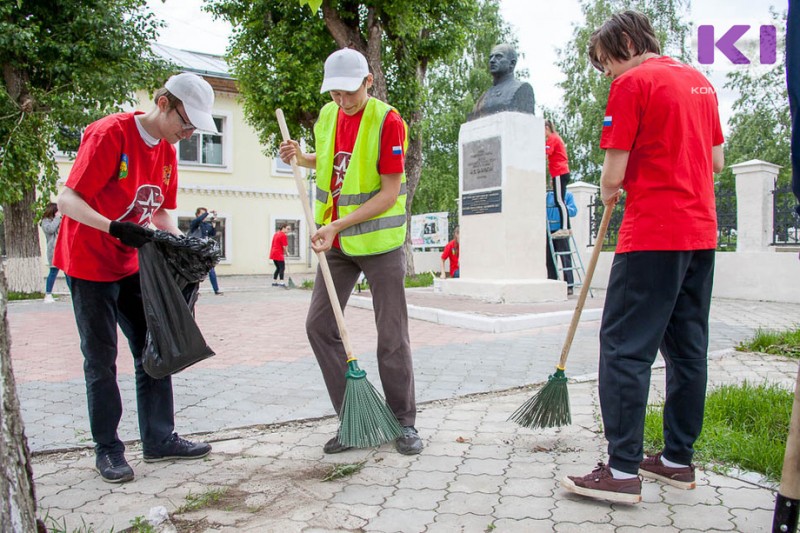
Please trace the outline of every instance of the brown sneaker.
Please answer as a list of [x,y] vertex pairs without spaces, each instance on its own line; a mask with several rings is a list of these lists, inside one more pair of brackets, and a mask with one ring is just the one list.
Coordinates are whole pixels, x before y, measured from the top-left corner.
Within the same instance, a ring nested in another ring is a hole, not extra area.
[[640,463],[639,472],[643,477],[654,480],[660,481],[680,489],[689,490],[696,487],[694,466],[675,468],[665,466],[661,460],[661,452],[655,455],[648,456]]
[[595,470],[583,477],[573,476],[567,476],[561,480],[561,486],[568,491],[593,498],[619,503],[639,503],[641,499],[641,476],[629,479],[614,479],[609,467],[601,462]]

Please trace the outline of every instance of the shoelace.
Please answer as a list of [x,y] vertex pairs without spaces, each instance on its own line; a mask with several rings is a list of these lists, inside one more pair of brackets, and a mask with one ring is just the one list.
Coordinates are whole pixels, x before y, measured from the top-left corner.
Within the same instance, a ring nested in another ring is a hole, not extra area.
[[110,467],[115,468],[123,466],[127,463],[124,458],[124,454],[120,453],[113,453],[105,456],[106,461]]

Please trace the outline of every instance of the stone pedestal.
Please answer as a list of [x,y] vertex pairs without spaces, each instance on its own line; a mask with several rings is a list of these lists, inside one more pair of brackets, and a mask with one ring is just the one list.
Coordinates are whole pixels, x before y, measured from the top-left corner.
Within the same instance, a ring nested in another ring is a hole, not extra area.
[[440,285],[443,293],[481,298],[485,300],[503,302],[531,302],[566,300],[566,284],[560,281],[548,280],[545,261],[547,247],[546,240],[545,172],[544,131],[543,119],[532,115],[514,112],[503,112],[462,124],[459,137],[460,229],[460,279],[446,280]]

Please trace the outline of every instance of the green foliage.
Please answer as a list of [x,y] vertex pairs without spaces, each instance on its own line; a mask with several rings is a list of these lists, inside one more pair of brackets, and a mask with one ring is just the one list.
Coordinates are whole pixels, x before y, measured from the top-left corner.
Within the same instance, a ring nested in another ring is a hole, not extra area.
[[[755,385],[745,382],[740,385],[728,385],[717,388],[707,395],[702,434],[695,444],[695,462],[726,466],[735,466],[744,470],[758,472],[775,482],[780,479],[794,395],[792,391],[784,389],[775,384]],[[650,405],[648,409],[645,425],[645,449],[651,453],[663,450],[663,405]]]
[[154,526],[149,523],[145,517],[141,516],[137,516],[129,522],[131,526],[128,530],[132,533],[155,533],[156,530]]
[[431,271],[418,274],[408,275],[405,278],[405,287],[408,288],[420,287],[424,287],[433,286],[433,281],[434,275]]
[[300,288],[303,289],[309,290],[313,289],[314,285],[314,280],[312,279],[306,279],[301,282]]
[[759,328],[753,338],[747,341],[741,343],[735,348],[739,351],[758,352],[795,358],[800,358],[800,329],[796,329],[783,331],[776,331],[764,330]]
[[[81,526],[71,529],[69,529],[66,523],[66,518],[62,517],[60,521],[51,516],[48,511],[42,521],[50,533],[96,533],[96,530],[91,526],[86,524],[84,518],[81,516]],[[109,533],[114,533],[114,528],[112,527]]]
[[[499,13],[499,0],[481,0],[474,21],[467,29],[465,45],[450,59],[430,69],[426,85],[425,117],[422,123],[423,145],[423,171],[413,206],[413,213],[417,214],[433,212],[452,211],[456,208],[455,201],[458,197],[458,137],[460,128],[477,100],[492,84],[492,77],[488,70],[488,58],[491,47],[505,41],[515,46],[516,39]],[[517,72],[518,76],[526,74]]]
[[589,61],[587,52],[590,34],[614,13],[628,9],[635,9],[644,13],[649,17],[661,44],[662,52],[685,62],[689,61],[688,39],[690,27],[683,19],[689,4],[688,0],[581,0],[585,22],[574,26],[571,40],[564,47],[557,50],[559,65],[566,79],[558,84],[564,90],[564,102],[562,107],[549,116],[566,144],[573,181],[577,180],[598,183],[605,152],[598,147],[610,84],[610,80],[595,69]]
[[349,464],[335,464],[330,467],[322,479],[323,482],[332,481],[349,477],[361,471],[366,462],[367,461],[361,461],[361,462]]
[[[329,101],[329,96],[319,94],[325,58],[349,40],[354,47],[366,52],[371,69],[376,75],[374,94],[395,106],[412,127],[412,135],[418,134],[414,128],[420,120],[424,100],[423,85],[427,69],[463,46],[466,29],[473,21],[476,0],[457,0],[449,2],[436,2],[397,0],[373,0],[358,2],[347,0],[330,0],[320,12],[309,8],[304,0],[211,0],[206,7],[215,16],[229,21],[235,27],[227,58],[244,98],[244,107],[248,120],[259,133],[262,142],[275,148],[273,139],[279,132],[274,116],[275,108],[282,108],[295,138],[312,142],[312,127],[320,108]],[[385,76],[385,85],[381,87],[379,74]]]
[[[726,167],[719,176],[720,185],[724,190],[733,191],[735,187],[734,175],[729,166],[755,159],[766,161],[781,166],[777,179],[782,186],[791,182],[790,139],[791,125],[784,60],[766,68],[760,65],[740,66],[727,75],[726,88],[736,91],[739,95],[733,105],[733,114],[729,122],[730,132],[725,145]],[[782,16],[782,21],[773,11],[774,25],[782,31],[786,26],[786,11]]]
[[204,508],[209,506],[219,501],[222,496],[225,495],[228,489],[224,486],[223,488],[211,489],[199,494],[190,493],[185,497],[186,503],[177,509],[176,508],[175,514],[180,514]]
[[9,291],[7,297],[8,301],[32,300],[44,298],[44,294],[40,292],[26,293],[19,292],[13,291]]
[[55,189],[57,171],[54,159],[54,146],[67,144],[71,136],[74,149],[74,135],[92,121],[117,109],[122,102],[133,102],[134,90],[155,87],[166,76],[166,66],[157,60],[150,49],[160,24],[146,7],[143,0],[19,0],[0,3],[0,56],[4,74],[0,96],[0,203],[8,204],[20,201],[24,192],[36,187],[46,200]]

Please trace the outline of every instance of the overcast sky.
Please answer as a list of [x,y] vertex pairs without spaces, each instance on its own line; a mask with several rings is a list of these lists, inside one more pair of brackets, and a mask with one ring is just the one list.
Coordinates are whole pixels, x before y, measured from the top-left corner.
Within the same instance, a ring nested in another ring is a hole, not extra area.
[[[537,104],[552,107],[558,106],[561,100],[561,91],[556,85],[563,78],[556,64],[556,48],[564,46],[571,38],[573,24],[583,21],[578,0],[559,0],[556,8],[551,4],[543,9],[542,3],[529,0],[501,0],[501,13],[518,33],[520,58],[518,68],[527,68],[530,74],[529,81],[534,88]],[[202,0],[148,0],[148,6],[169,25],[160,33],[159,42],[182,49],[222,55],[225,51],[230,31],[228,24],[214,21],[211,16],[201,10]],[[771,0],[693,0],[687,19],[696,26],[710,24],[721,30],[717,37],[733,24],[746,24],[752,26],[744,38],[758,38],[758,25],[771,23],[769,8],[776,5],[785,10],[786,2],[778,3]],[[746,68],[733,65],[718,53],[716,63],[709,67],[709,77],[718,91],[723,122],[727,122],[734,96],[723,89],[725,72],[733,68]]]

